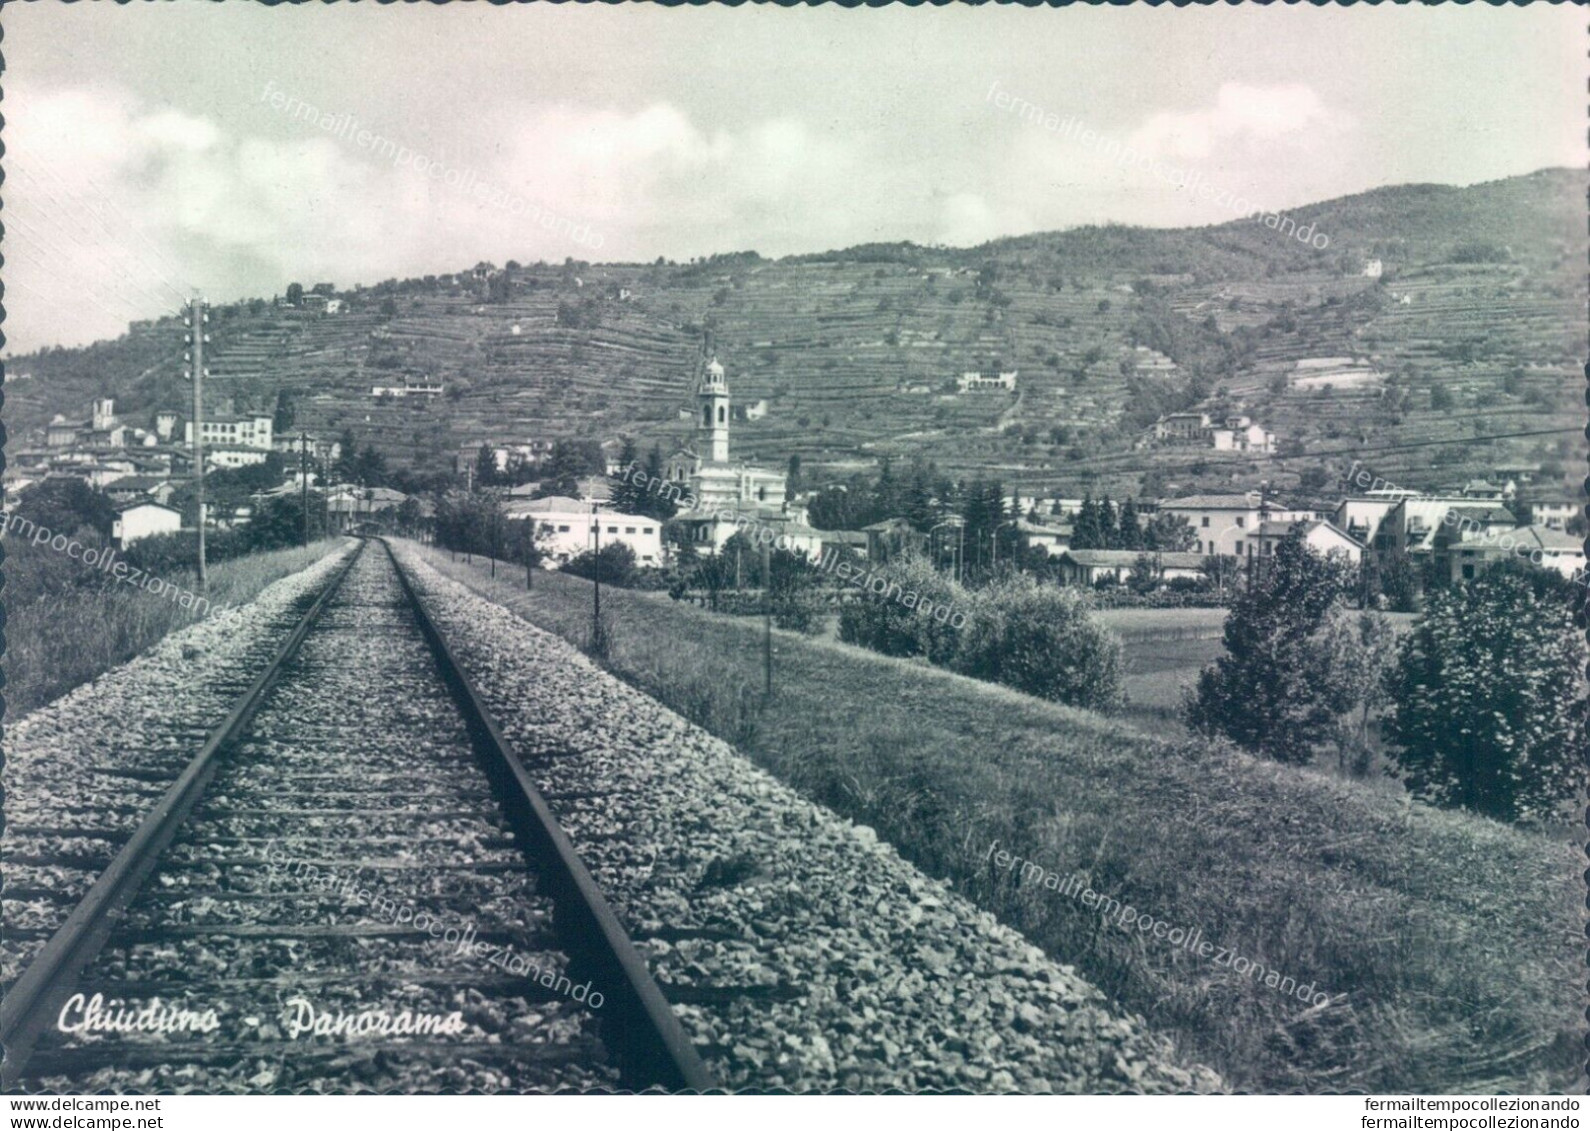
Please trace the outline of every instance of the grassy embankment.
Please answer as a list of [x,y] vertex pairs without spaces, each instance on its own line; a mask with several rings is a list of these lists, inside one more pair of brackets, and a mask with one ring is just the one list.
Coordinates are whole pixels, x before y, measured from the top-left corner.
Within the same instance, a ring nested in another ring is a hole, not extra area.
[[[99,575],[63,553],[7,539],[5,562],[5,704],[7,716],[13,718],[53,700],[140,653],[170,633],[202,619],[202,607],[186,609],[168,593],[153,592]],[[312,564],[342,543],[338,538],[303,547],[267,552],[218,563],[208,570],[210,603],[213,610],[251,602],[265,587]],[[181,590],[195,591],[196,575],[181,572],[162,579]],[[33,577],[30,572],[72,570]]]
[[[1159,1027],[1242,1089],[1325,1091],[1560,1091],[1577,1080],[1583,973],[1581,860],[1567,836],[1525,831],[1408,802],[1394,792],[1193,744],[1164,742],[1107,719],[915,664],[777,632],[774,700],[762,710],[761,624],[713,616],[652,596],[607,589],[602,604],[612,615],[612,671],[732,742],[779,778],[854,820],[870,825],[927,872],[942,877]],[[1274,970],[1330,994],[1330,1004],[1314,1009],[1223,964],[1102,923],[1096,911],[986,861],[993,843],[1061,874],[1085,873],[1092,888]],[[522,570],[500,570],[498,580],[432,549],[430,561],[530,620],[582,645],[589,633],[590,586],[577,579],[538,572],[533,593],[524,594]]]

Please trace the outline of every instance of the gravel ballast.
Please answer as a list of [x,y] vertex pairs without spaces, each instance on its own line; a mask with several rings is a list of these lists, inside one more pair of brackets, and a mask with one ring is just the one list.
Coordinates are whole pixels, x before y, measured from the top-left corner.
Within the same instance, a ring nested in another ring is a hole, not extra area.
[[756,1090],[1161,1092],[1221,1090],[1217,1074],[1184,1061],[1139,1019],[1120,1015],[1092,984],[903,859],[875,834],[805,800],[712,736],[599,668],[571,646],[437,572],[414,546],[399,542],[397,552],[467,670],[648,961],[709,1067],[727,1087]]

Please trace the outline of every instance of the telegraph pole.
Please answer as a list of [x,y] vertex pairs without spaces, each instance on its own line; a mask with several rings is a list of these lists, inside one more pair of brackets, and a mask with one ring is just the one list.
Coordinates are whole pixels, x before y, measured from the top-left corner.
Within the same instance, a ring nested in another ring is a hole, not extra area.
[[302,521],[302,543],[306,548],[309,543],[309,512],[307,474],[307,433],[301,430],[300,443],[300,466]]
[[594,580],[593,599],[593,642],[599,641],[601,632],[600,606],[600,529],[598,503],[594,499],[591,506],[592,527],[594,538],[593,576]]
[[763,538],[762,543],[762,564],[764,599],[764,642],[765,698],[770,698],[772,694],[772,616],[770,558],[769,542]]
[[201,434],[202,428],[202,380],[204,376],[203,347],[207,339],[205,328],[208,318],[202,298],[195,292],[190,301],[188,322],[193,392],[192,453],[197,505],[197,568],[200,593],[207,594],[206,530],[203,453]]

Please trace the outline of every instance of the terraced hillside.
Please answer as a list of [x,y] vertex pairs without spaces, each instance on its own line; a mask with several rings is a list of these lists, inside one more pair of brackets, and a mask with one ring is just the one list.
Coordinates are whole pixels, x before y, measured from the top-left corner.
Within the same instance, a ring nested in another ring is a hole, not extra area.
[[[212,394],[242,407],[270,405],[278,389],[292,390],[300,426],[353,431],[399,465],[444,466],[459,442],[633,433],[646,442],[682,437],[704,330],[727,367],[737,406],[766,401],[766,415],[736,425],[735,453],[779,464],[795,453],[818,474],[921,452],[952,472],[991,471],[1027,491],[1138,490],[1150,460],[1136,444],[1159,412],[1188,408],[1247,413],[1279,435],[1289,458],[1260,460],[1196,450],[1154,454],[1154,465],[1175,482],[1212,488],[1271,481],[1288,487],[1309,464],[1346,465],[1345,448],[1377,452],[1376,473],[1429,487],[1518,461],[1570,463],[1578,439],[1565,434],[1483,444],[1381,452],[1411,442],[1574,427],[1583,415],[1578,403],[1585,247],[1582,173],[1554,170],[1468,188],[1404,185],[1299,209],[1290,216],[1329,238],[1324,251],[1252,221],[1177,231],[1105,227],[1027,236],[965,250],[884,244],[769,262],[750,252],[677,265],[507,264],[505,287],[485,269],[350,289],[340,314],[315,314],[257,300],[215,311]],[[179,325],[171,318],[107,344],[12,359],[9,369],[35,377],[7,391],[13,436],[104,392],[132,419],[184,403]],[[1018,370],[1018,392],[955,393],[962,371]],[[444,397],[374,398],[370,388],[425,377],[447,385]]]

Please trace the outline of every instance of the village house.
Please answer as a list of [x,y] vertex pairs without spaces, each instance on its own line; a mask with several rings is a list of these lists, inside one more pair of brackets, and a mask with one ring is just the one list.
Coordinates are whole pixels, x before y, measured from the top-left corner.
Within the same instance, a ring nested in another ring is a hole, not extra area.
[[1057,557],[1065,553],[1069,546],[1073,529],[1070,525],[1044,525],[1022,520],[1016,523],[1016,529],[1019,541],[1024,551],[1035,547],[1043,549],[1050,557]]
[[1271,453],[1277,449],[1275,435],[1254,422],[1246,415],[1232,415],[1215,422],[1205,412],[1183,412],[1163,415],[1153,428],[1153,439],[1160,444],[1207,446],[1219,451],[1247,451]]
[[1148,552],[1133,550],[1068,549],[1059,556],[1059,568],[1065,584],[1090,587],[1106,584],[1124,584],[1141,557],[1148,557],[1160,583],[1179,578],[1199,578],[1203,576],[1204,556],[1189,552]]
[[1361,561],[1365,552],[1364,544],[1328,521],[1315,519],[1297,522],[1272,520],[1260,523],[1258,527],[1249,533],[1246,556],[1263,558],[1273,555],[1276,546],[1296,529],[1301,529],[1305,545],[1324,556],[1337,556],[1356,564]]
[[1211,428],[1208,433],[1211,445],[1216,450],[1273,453],[1276,449],[1276,439],[1273,433],[1252,422],[1248,416],[1227,417],[1222,427]]
[[631,549],[638,565],[655,566],[662,563],[662,522],[656,519],[603,509],[601,504],[563,496],[552,496],[540,499],[508,502],[504,513],[508,521],[533,521],[540,545],[553,569],[584,553],[595,550],[599,539],[601,545],[624,544]]
[[211,469],[221,468],[230,469],[262,465],[270,454],[268,450],[249,445],[231,444],[217,444],[206,448],[203,454],[206,468]]
[[1013,371],[984,374],[979,371],[964,372],[957,380],[958,392],[963,393],[981,391],[1015,391],[1018,371]]
[[[257,449],[268,453],[273,448],[273,416],[267,413],[256,413],[251,415],[225,416],[202,420],[200,430],[200,439],[206,448],[214,446],[230,446]],[[184,423],[184,443],[191,448],[193,441],[193,426],[191,420]]]
[[402,398],[413,396],[432,398],[444,395],[446,385],[442,382],[425,379],[416,382],[405,378],[401,385],[383,386],[379,385],[371,387],[371,396],[377,398],[385,397]]
[[1274,501],[1262,499],[1259,492],[1244,494],[1218,495],[1201,495],[1159,500],[1158,511],[1185,518],[1194,531],[1196,553],[1202,555],[1224,555],[1244,557],[1250,552],[1249,533],[1258,530],[1262,522],[1292,522],[1317,518],[1312,510],[1285,507]]
[[1469,538],[1449,547],[1446,556],[1448,575],[1453,582],[1474,579],[1499,562],[1516,556],[1570,579],[1582,577],[1586,563],[1582,539],[1548,527],[1531,525],[1507,530],[1493,539],[1486,537]]
[[340,533],[359,525],[378,519],[401,506],[410,497],[394,489],[378,487],[371,488],[346,485],[329,492],[326,502],[328,519],[333,530]]
[[1447,521],[1448,512],[1456,508],[1476,508],[1476,500],[1466,496],[1435,496],[1415,495],[1402,498],[1387,514],[1375,534],[1372,546],[1378,556],[1407,554],[1424,560],[1435,553],[1437,539]]
[[167,504],[179,485],[167,478],[144,475],[135,475],[116,480],[105,487],[105,494],[115,502],[126,504],[148,499],[163,504]]
[[181,529],[181,516],[179,511],[167,505],[148,500],[135,502],[121,507],[117,512],[112,524],[112,537],[115,547],[124,548],[141,539],[160,534],[173,533]]
[[1567,498],[1541,496],[1519,500],[1517,507],[1527,518],[1529,524],[1560,530],[1565,529],[1568,523],[1583,512],[1583,505]]

